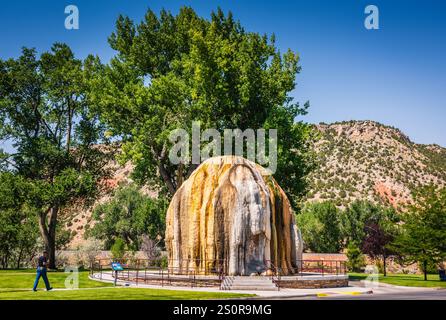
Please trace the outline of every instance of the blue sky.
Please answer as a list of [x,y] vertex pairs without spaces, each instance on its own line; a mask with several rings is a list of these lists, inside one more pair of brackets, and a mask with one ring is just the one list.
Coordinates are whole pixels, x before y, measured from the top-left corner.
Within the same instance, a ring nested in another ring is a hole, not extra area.
[[[48,50],[53,42],[67,42],[80,58],[90,53],[97,54],[106,62],[115,53],[108,47],[107,38],[113,30],[116,17],[121,13],[129,16],[136,21],[140,20],[148,7],[156,11],[165,8],[175,13],[183,5],[190,5],[202,16],[209,17],[210,11],[220,6],[225,11],[230,10],[248,31],[270,34],[275,33],[278,45],[283,52],[289,48],[300,53],[302,70],[297,79],[297,87],[292,95],[300,102],[310,101],[311,107],[305,120],[313,123],[346,120],[373,120],[400,128],[414,141],[420,143],[437,143],[446,147],[446,1],[397,0],[379,1],[375,0],[291,1],[237,0],[207,1],[103,0],[88,1],[80,0],[0,1],[0,59],[19,56],[22,46],[34,47],[40,52]],[[66,30],[64,26],[64,7],[70,4],[78,5],[80,13],[80,30]],[[364,8],[369,4],[377,5],[380,12],[380,30],[368,30],[364,28]]]

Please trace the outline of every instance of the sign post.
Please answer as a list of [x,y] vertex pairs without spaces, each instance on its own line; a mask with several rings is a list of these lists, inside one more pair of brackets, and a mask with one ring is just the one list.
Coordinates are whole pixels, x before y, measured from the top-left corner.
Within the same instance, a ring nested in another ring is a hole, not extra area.
[[118,271],[122,271],[124,270],[122,266],[119,262],[112,262],[111,266],[113,271],[114,271],[114,286],[116,286],[118,275]]

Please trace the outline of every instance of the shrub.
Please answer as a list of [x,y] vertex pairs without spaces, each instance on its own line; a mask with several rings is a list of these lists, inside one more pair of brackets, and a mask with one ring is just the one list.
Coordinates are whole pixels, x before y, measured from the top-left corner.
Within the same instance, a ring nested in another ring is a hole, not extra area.
[[166,269],[168,266],[168,261],[167,256],[161,256],[159,259],[155,260],[155,266],[159,267],[163,269]]
[[125,243],[123,239],[119,238],[117,238],[111,248],[111,250],[112,258],[115,260],[121,259],[124,257],[125,253]]
[[350,242],[347,247],[347,259],[348,257],[347,266],[348,270],[354,272],[361,272],[365,266],[366,265],[365,260],[365,258],[358,245],[354,242]]

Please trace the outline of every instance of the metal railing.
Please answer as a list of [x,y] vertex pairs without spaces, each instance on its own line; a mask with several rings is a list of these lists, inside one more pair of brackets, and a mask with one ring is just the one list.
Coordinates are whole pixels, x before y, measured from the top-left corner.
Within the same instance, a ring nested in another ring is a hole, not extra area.
[[[112,262],[119,262],[124,270],[116,271],[117,279],[136,283],[137,286],[140,282],[146,283],[149,281],[158,281],[163,286],[168,284],[170,285],[174,282],[186,282],[192,287],[196,287],[199,280],[203,286],[207,286],[216,281],[220,283],[224,280],[225,272],[223,260],[206,261],[194,260],[182,260],[179,267],[173,267],[175,260],[169,260],[167,266],[163,266],[159,259],[154,260],[148,259],[114,259],[108,258],[96,260],[90,267],[90,274],[99,273],[99,279],[103,280],[105,272],[109,272],[114,279],[115,273],[111,267]],[[197,278],[198,275],[216,275],[218,278]]]
[[334,260],[297,260],[297,267],[293,271],[301,276],[305,273],[310,274],[316,274],[324,276],[325,275],[343,275],[347,274],[346,261]]
[[267,260],[265,265],[266,273],[269,269],[271,272],[270,278],[277,288],[279,292],[280,291],[280,287],[281,275],[283,272],[281,268],[273,264],[271,260]]
[[[99,277],[102,281],[105,272],[109,272],[114,277],[111,266],[111,262],[119,262],[124,269],[117,272],[117,279],[134,282],[138,285],[140,282],[144,283],[156,281],[162,285],[172,285],[173,282],[182,283],[187,283],[192,287],[196,287],[199,281],[201,286],[209,286],[213,285],[217,282],[221,288],[228,274],[228,264],[227,260],[198,260],[200,259],[176,261],[178,260],[167,260],[167,267],[158,259],[153,260],[149,259],[136,259],[132,258],[124,259],[97,259],[90,267],[90,274],[99,273]],[[287,267],[287,275],[290,270],[292,274],[301,276],[306,275],[341,275],[347,273],[346,262],[337,260],[298,260],[295,265],[291,267]],[[281,277],[285,275],[283,269],[271,261],[265,261],[265,263],[258,268],[263,272],[264,276],[268,276],[280,290]],[[218,276],[207,278],[201,276],[208,276],[211,275]],[[259,275],[263,274],[259,271]]]

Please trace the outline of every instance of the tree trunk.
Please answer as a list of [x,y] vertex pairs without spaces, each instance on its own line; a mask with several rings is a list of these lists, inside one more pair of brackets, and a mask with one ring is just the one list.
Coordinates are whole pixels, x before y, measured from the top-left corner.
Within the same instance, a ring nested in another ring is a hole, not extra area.
[[[56,269],[56,261],[55,257],[56,253],[55,243],[58,208],[57,206],[51,208],[47,211],[40,214],[39,221],[39,226],[40,232],[42,236],[46,251],[48,251],[49,257],[49,263],[48,267],[51,269]],[[48,227],[46,220],[48,213],[50,214],[49,218],[49,222]]]
[[68,108],[68,120],[67,127],[66,140],[66,144],[67,152],[68,154],[70,150],[71,140],[72,122],[73,113],[70,104],[70,99],[68,96],[67,100]]
[[162,163],[160,162],[158,165],[158,169],[160,174],[167,186],[168,190],[172,196],[175,194],[176,190],[176,186],[175,184],[172,180],[169,173],[168,172],[164,167]]
[[184,164],[180,163],[178,167],[177,174],[177,184],[176,182],[177,189],[182,185],[183,181],[183,174]]
[[386,273],[386,256],[387,255],[383,254],[383,270],[384,276],[385,278],[387,274]]
[[190,164],[189,167],[189,169],[187,173],[185,178],[187,178],[185,179],[189,178],[192,173],[198,166],[197,164]]
[[423,262],[424,279],[424,281],[427,281],[427,262],[425,259]]
[[6,254],[2,257],[2,267],[3,269],[7,269],[8,267],[8,253],[4,253]]
[[23,250],[24,252],[23,248],[21,248],[18,255],[17,262],[17,269],[20,269],[21,262],[23,253]]

